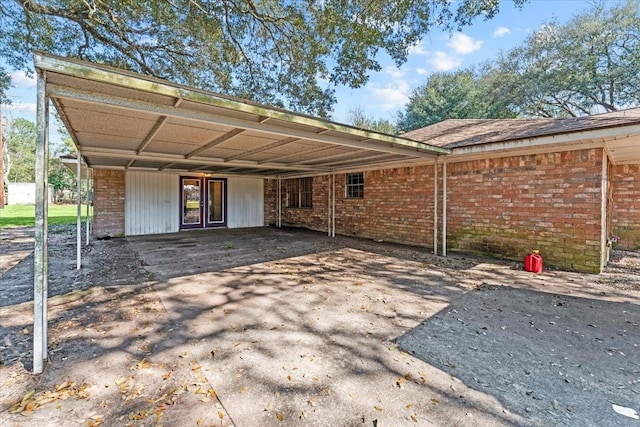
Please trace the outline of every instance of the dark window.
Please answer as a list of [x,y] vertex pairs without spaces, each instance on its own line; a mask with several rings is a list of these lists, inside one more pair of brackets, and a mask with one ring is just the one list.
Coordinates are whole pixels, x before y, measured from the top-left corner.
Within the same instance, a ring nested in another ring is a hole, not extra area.
[[350,173],[346,174],[346,198],[364,198],[364,175],[361,171],[360,173]]
[[304,178],[289,179],[285,181],[286,189],[286,206],[293,208],[312,208],[312,177]]

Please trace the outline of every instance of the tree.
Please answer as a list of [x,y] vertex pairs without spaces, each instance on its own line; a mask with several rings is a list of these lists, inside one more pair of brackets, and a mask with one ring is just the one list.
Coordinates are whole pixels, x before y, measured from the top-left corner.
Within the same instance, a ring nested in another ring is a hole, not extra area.
[[348,116],[348,122],[354,126],[362,129],[371,130],[391,135],[396,135],[396,128],[394,124],[388,120],[384,119],[374,119],[367,116],[361,108],[357,108],[349,111]]
[[606,9],[607,3],[595,4],[590,11],[580,14],[563,26],[554,21],[545,25],[526,39],[523,45],[500,55],[493,67],[495,90],[523,116],[572,117],[612,111],[640,105],[640,1],[630,0]]
[[5,182],[35,182],[35,158],[36,136],[36,127],[34,123],[24,118],[18,118],[8,122],[8,125],[4,128],[3,141],[4,178]]
[[515,117],[515,112],[497,98],[492,92],[492,77],[490,73],[484,74],[470,68],[452,72],[440,72],[431,74],[425,84],[415,89],[410,96],[404,112],[400,112],[397,126],[400,131],[409,131],[448,119],[483,118],[506,118]]
[[74,152],[75,148],[70,136],[67,135],[62,141],[60,145],[52,147],[51,154],[49,158],[48,169],[48,183],[53,186],[55,197],[55,201],[58,202],[63,199],[65,194],[75,195],[77,191],[76,177],[70,169],[62,163],[60,156],[69,154]]
[[[467,25],[479,16],[489,19],[497,13],[501,2],[494,0],[435,0],[419,2],[412,0],[329,0],[325,1],[297,0],[108,0],[4,0],[0,5],[0,53],[11,68],[28,70],[31,52],[36,49],[120,67],[303,112],[327,117],[335,100],[333,87],[337,85],[360,87],[366,83],[370,72],[381,69],[376,57],[379,51],[386,51],[398,66],[405,61],[410,47],[414,45],[434,26],[452,29]],[[519,7],[525,0],[514,0]]]

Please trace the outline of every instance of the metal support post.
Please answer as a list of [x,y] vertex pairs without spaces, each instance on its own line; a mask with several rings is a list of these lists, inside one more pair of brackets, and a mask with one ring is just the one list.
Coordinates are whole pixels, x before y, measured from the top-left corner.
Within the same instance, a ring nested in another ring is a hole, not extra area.
[[37,70],[37,105],[36,109],[37,125],[35,169],[36,182],[35,219],[34,248],[34,316],[33,339],[33,373],[38,374],[43,371],[43,363],[47,356],[47,315],[48,271],[47,259],[48,245],[48,226],[47,222],[48,204],[48,181],[47,177],[48,143],[48,104],[46,96],[46,75],[44,71]]
[[80,151],[78,149],[77,154],[77,184],[77,211],[76,232],[77,230],[76,243],[77,267],[78,271],[81,267],[81,228],[82,224],[81,213],[81,204],[82,200],[81,195],[81,164],[82,160]]

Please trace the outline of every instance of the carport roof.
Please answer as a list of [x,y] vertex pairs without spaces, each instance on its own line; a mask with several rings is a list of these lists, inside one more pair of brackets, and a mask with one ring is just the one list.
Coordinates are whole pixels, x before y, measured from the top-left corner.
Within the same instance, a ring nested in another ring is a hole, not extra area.
[[46,94],[52,101],[73,140],[89,167],[234,175],[273,176],[300,176],[383,166],[404,165],[411,161],[432,162],[437,155],[450,153],[448,149],[401,137],[383,134],[215,93],[177,84],[164,80],[106,66],[37,52],[35,56],[36,70],[45,74]]

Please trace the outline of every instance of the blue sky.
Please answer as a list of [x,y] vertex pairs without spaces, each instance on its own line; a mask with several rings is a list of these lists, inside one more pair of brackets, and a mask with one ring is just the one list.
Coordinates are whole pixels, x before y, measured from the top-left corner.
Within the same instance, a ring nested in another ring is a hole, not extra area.
[[[398,111],[402,110],[412,90],[424,83],[430,73],[438,71],[452,71],[489,60],[495,57],[500,50],[507,50],[522,43],[528,34],[554,18],[563,23],[582,11],[589,9],[590,2],[583,0],[531,0],[521,9],[516,9],[510,1],[502,1],[500,13],[491,20],[485,21],[479,19],[470,26],[452,34],[435,30],[411,50],[407,61],[400,69],[384,54],[379,55],[379,59],[383,69],[379,72],[372,75],[367,85],[359,89],[338,88],[336,93],[338,101],[334,108],[333,119],[339,122],[348,122],[350,110],[361,108],[367,116],[377,119],[381,118],[395,121]],[[14,88],[10,90],[9,96],[12,100],[12,105],[3,107],[3,114],[9,118],[24,117],[34,121],[35,115],[35,80],[29,78],[22,72],[16,72],[12,75]],[[54,142],[60,138],[52,127],[51,137]]]

